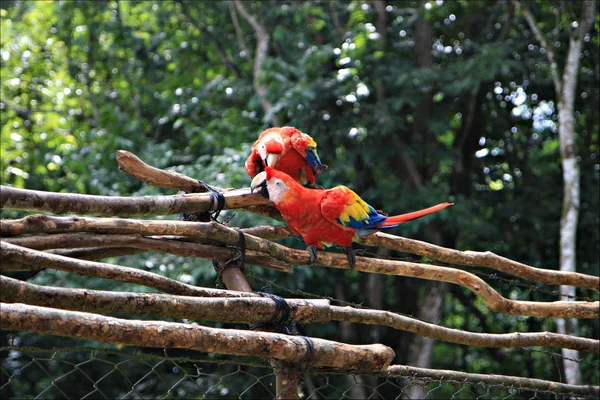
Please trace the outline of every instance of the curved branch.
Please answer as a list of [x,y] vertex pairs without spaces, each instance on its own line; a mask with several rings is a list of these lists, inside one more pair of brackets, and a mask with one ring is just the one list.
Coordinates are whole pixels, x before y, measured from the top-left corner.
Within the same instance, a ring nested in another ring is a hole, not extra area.
[[[512,300],[506,299],[480,278],[468,272],[440,266],[408,262],[356,257],[356,270],[364,272],[414,277],[422,279],[453,283],[470,289],[484,301],[490,310],[506,314],[542,317],[581,318],[597,318],[600,314],[600,302],[573,301],[539,302]],[[108,233],[134,233],[146,235],[172,235],[214,239],[235,247],[239,241],[238,231],[217,223],[193,223],[177,221],[170,221],[166,224],[161,221],[144,221],[96,218],[96,219],[35,216],[47,232],[65,232],[80,231]],[[246,248],[265,253],[276,259],[292,265],[306,265],[309,258],[308,252],[288,248],[273,242],[246,234]],[[314,265],[344,269],[348,268],[348,262],[343,254],[320,252]],[[19,253],[22,258],[24,251],[34,252],[34,251],[2,242],[2,247],[11,246],[20,249]],[[43,257],[44,253],[36,252],[36,257]],[[26,258],[18,260],[27,263]]]
[[144,286],[168,293],[182,295],[206,297],[227,297],[231,295],[235,297],[256,296],[252,294],[204,288],[186,284],[154,273],[133,268],[103,263],[73,259],[68,257],[32,250],[0,241],[0,254],[3,264],[5,260],[20,262],[24,264],[31,265],[35,268],[45,267],[77,274],[115,280]]
[[347,307],[331,306],[330,318],[333,320],[384,326],[413,333],[423,336],[452,343],[482,347],[505,348],[537,346],[552,346],[579,350],[599,354],[600,350],[600,341],[593,339],[577,337],[549,332],[518,332],[503,334],[479,333],[444,327],[435,324],[422,321],[418,319],[387,311],[364,309],[358,309]]
[[[248,12],[241,0],[233,0],[234,4],[236,8],[248,23],[251,25],[255,32],[257,41],[253,69],[253,84],[256,95],[259,97],[260,103],[266,115],[273,111],[273,105],[267,98],[267,88],[265,84],[261,83],[261,77],[263,70],[263,65],[269,50],[270,42],[270,36],[265,26],[259,21],[257,17]],[[270,115],[274,125],[279,125],[279,124],[275,115]]]
[[[0,299],[5,302],[19,303],[77,311],[112,314],[131,314],[141,316],[146,316],[239,323],[257,323],[269,320],[277,310],[275,302],[271,299],[263,297],[211,298],[128,292],[116,292],[85,289],[71,289],[36,285],[0,275]],[[329,312],[329,300],[285,299],[290,308],[289,320],[299,323],[326,323],[330,321]]]
[[420,241],[392,235],[380,232],[363,237],[359,243],[370,246],[375,246],[427,257],[434,260],[452,264],[471,266],[480,266],[489,268],[522,278],[531,281],[557,285],[570,285],[582,288],[600,290],[600,278],[595,276],[572,272],[558,271],[532,267],[489,252],[463,251],[451,249]]
[[[309,349],[304,337],[273,333],[230,329],[210,328],[196,325],[158,321],[125,320],[90,313],[67,311],[37,306],[1,303],[0,308],[0,329],[50,334],[62,336],[80,338],[114,344],[145,347],[190,349],[203,352],[257,357],[287,361],[296,364],[307,362]],[[394,356],[393,350],[381,344],[365,345],[352,345],[315,338],[309,338],[312,345],[312,356],[309,361],[312,366],[343,369],[341,370],[380,371],[389,366]]]
[[[0,207],[6,209],[50,212],[57,214],[62,214],[66,213],[108,216],[121,215],[137,216],[162,215],[167,215],[196,212],[205,212],[215,210],[216,202],[211,201],[211,195],[207,193],[195,194],[183,194],[167,196],[148,196],[134,197],[106,196],[58,193],[24,189],[19,189],[6,186],[0,186]],[[251,194],[249,188],[228,191],[223,193],[225,200],[225,209],[234,209],[243,208],[249,205],[265,204],[269,201],[256,194]],[[267,216],[276,215],[272,210]],[[252,212],[259,213],[255,207]]]
[[512,387],[529,390],[542,390],[552,392],[552,394],[561,393],[579,395],[597,396],[600,395],[600,386],[576,385],[567,384],[537,379],[501,375],[468,373],[460,371],[448,370],[439,370],[400,365],[392,365],[384,372],[385,376],[399,376],[417,378],[428,378],[433,381],[448,380],[452,380],[463,383],[471,383],[475,384],[480,383],[495,385],[501,384],[507,387]]
[[530,28],[540,45],[545,51],[550,65],[551,76],[557,95],[561,93],[562,87],[562,82],[561,80],[557,62],[554,55],[553,46],[549,46],[542,33],[536,24],[535,18],[527,6],[523,5],[520,1],[513,0],[514,4],[521,10]]
[[[68,289],[35,285],[7,277],[0,276],[0,298],[6,302],[17,302],[85,312],[129,314],[227,322],[252,323],[267,321],[276,310],[272,300],[261,297],[245,298],[203,298],[154,294],[122,292],[112,292],[83,289]],[[570,336],[547,332],[535,332],[499,334],[476,333],[442,327],[413,318],[385,311],[334,306],[330,306],[328,300],[307,300],[285,299],[291,307],[290,319],[302,324],[315,323],[327,323],[332,320],[385,326],[448,342],[473,346],[506,348],[536,346],[552,346],[574,349],[598,354],[600,349],[598,340]]]

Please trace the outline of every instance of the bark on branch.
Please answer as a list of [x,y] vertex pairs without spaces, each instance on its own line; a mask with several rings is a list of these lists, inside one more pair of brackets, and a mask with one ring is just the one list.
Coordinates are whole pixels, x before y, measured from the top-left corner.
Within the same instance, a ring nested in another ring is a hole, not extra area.
[[[193,194],[183,194],[168,196],[153,196],[129,197],[55,193],[42,191],[14,188],[6,186],[0,186],[0,207],[4,209],[36,211],[41,211],[59,214],[77,214],[107,216],[122,215],[134,216],[167,215],[184,213],[212,211],[216,209],[216,201],[211,201],[210,193]],[[249,188],[232,190],[223,193],[225,198],[225,209],[238,209],[250,205],[265,204],[269,201],[256,194],[251,194]]]
[[236,297],[254,296],[249,294],[205,288],[189,285],[154,273],[133,268],[97,262],[78,260],[58,255],[32,250],[0,241],[0,254],[3,265],[5,260],[19,262],[27,265],[31,265],[36,269],[45,267],[86,276],[97,277],[141,285],[167,293],[190,296],[213,297],[228,297],[230,292]]
[[360,242],[361,244],[386,248],[402,252],[424,256],[445,263],[469,266],[480,266],[492,269],[531,281],[555,285],[570,285],[582,288],[600,290],[600,278],[595,276],[572,272],[550,270],[542,268],[536,268],[495,254],[489,251],[484,252],[455,250],[416,240],[379,232],[363,237]]
[[[118,292],[83,289],[73,289],[35,285],[4,276],[0,276],[0,299],[4,302],[19,303],[77,311],[107,314],[131,314],[141,316],[148,316],[251,324],[268,321],[276,311],[276,305],[273,300],[263,297],[206,298],[129,292]],[[311,323],[326,323],[330,321],[329,310],[329,300],[285,299],[290,307],[289,319],[300,324]]]
[[421,368],[402,365],[391,365],[385,372],[385,376],[400,376],[416,378],[429,378],[431,381],[450,380],[467,383],[472,382],[473,384],[482,383],[493,385],[501,384],[507,387],[513,387],[528,390],[540,390],[552,392],[554,396],[556,393],[577,395],[596,396],[600,396],[600,386],[593,386],[573,385],[538,379],[510,376],[491,374],[484,374],[468,373],[460,371],[448,370],[440,370]]
[[191,349],[203,352],[257,357],[285,361],[296,364],[309,363],[307,339],[312,343],[312,355],[310,365],[317,368],[334,368],[349,371],[381,371],[389,366],[394,356],[393,349],[380,344],[366,345],[351,345],[320,339],[272,333],[213,328],[196,325],[158,321],[125,320],[88,313],[70,311],[20,304],[11,304],[1,303],[0,308],[0,329],[31,332],[86,339],[106,343],[145,347]]
[[[71,289],[41,286],[24,282],[8,277],[0,276],[0,299],[5,302],[16,302],[79,311],[107,314],[113,313],[226,322],[253,323],[266,321],[274,314],[275,308],[273,301],[262,297],[226,298],[207,298],[124,292],[112,292],[83,289]],[[499,334],[476,333],[442,327],[413,318],[385,311],[347,307],[331,306],[327,300],[305,300],[285,299],[291,306],[290,319],[301,324],[318,323],[327,323],[332,320],[385,326],[448,342],[473,346],[503,348],[537,346],[552,346],[579,350],[598,354],[600,350],[599,340],[576,337],[548,332],[535,332]]]
[[[596,318],[600,315],[600,302],[571,301],[541,302],[510,300],[503,297],[480,278],[466,271],[426,264],[356,257],[356,270],[364,272],[414,277],[424,279],[454,283],[470,289],[483,300],[491,311],[514,315],[543,317]],[[11,261],[16,261],[37,266],[43,264],[50,267],[89,275],[89,270],[78,263],[84,264],[96,269],[95,273],[100,273],[107,264],[75,260],[20,247],[2,241],[2,258]],[[263,252],[279,260],[284,261],[291,265],[307,264],[308,252],[290,248],[246,234],[246,243],[247,249]],[[237,231],[219,224],[211,223],[188,224],[198,226],[190,235],[197,237],[208,233],[211,238],[215,238],[227,244],[236,245],[238,238]],[[348,268],[348,262],[343,254],[320,252],[315,265],[344,269]],[[175,221],[170,226],[177,228],[174,232],[162,233],[179,235],[186,230],[186,223]],[[113,223],[119,219],[108,219],[108,224],[102,229],[97,225],[94,230],[108,233],[115,228]],[[109,279],[122,279],[117,271],[121,267],[113,266],[114,271],[110,273]],[[138,228],[152,227],[154,221],[138,221],[144,224]],[[131,268],[126,268],[139,274],[147,272]]]

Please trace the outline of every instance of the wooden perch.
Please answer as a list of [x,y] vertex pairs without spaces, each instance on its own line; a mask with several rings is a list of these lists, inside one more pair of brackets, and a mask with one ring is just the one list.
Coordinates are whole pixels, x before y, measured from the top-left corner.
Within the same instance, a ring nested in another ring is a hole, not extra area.
[[[142,316],[157,316],[161,317],[251,324],[268,321],[276,311],[276,306],[273,300],[264,297],[208,298],[127,292],[117,292],[82,289],[72,289],[35,285],[0,275],[0,298],[3,302],[20,303],[77,311],[111,314],[130,314]],[[302,324],[307,323],[326,323],[330,321],[328,300],[285,299],[290,307],[289,320]]]
[[351,345],[320,339],[273,333],[213,328],[196,325],[158,321],[125,320],[88,313],[61,310],[30,305],[1,303],[0,308],[0,329],[7,330],[31,332],[86,339],[106,343],[143,347],[192,349],[202,352],[256,357],[286,361],[298,365],[309,361],[308,339],[312,345],[312,358],[309,365],[318,368],[333,368],[349,371],[382,371],[389,366],[394,356],[393,349],[380,344],[366,345]]
[[[76,213],[102,215],[148,215],[171,214],[185,212],[205,212],[209,210],[210,198],[209,194],[195,194],[171,196],[119,197],[60,194],[11,188],[2,186],[0,196],[2,207],[9,209],[24,209],[38,211],[50,211],[56,213]],[[445,248],[424,242],[378,232],[361,238],[360,243],[428,257],[435,260],[447,263],[470,266],[480,266],[490,268],[534,282],[559,285],[568,285],[600,291],[600,277],[573,272],[559,271],[532,267],[497,255],[491,252],[462,251]],[[225,192],[226,208],[236,208],[241,207],[245,210],[281,220],[281,216],[270,206],[264,208],[265,198],[249,193],[248,188]],[[26,233],[41,233],[34,227],[21,227],[17,221],[3,221],[2,236]],[[155,169],[158,174],[165,174],[167,178],[155,179],[160,182],[167,181],[170,174],[166,171]],[[286,237],[282,228],[280,238]],[[250,208],[261,204],[263,208]],[[139,161],[149,169],[154,169]],[[104,199],[114,199],[107,203]],[[81,200],[85,203],[77,205]]]
[[[96,262],[72,259],[68,257],[32,250],[0,241],[0,255],[2,260],[17,261],[29,265],[33,265],[37,270],[41,266],[85,276],[90,276],[136,284],[144,286],[168,293],[183,295],[209,297],[225,297],[222,290],[197,287],[170,279],[158,274],[134,268]],[[251,294],[239,293],[238,296],[254,296]]]
[[557,393],[587,396],[594,396],[597,398],[600,394],[600,386],[566,384],[557,382],[538,379],[492,374],[481,374],[450,370],[439,370],[400,365],[392,365],[382,373],[386,376],[396,376],[416,378],[424,378],[430,381],[456,381],[465,384],[471,383],[475,385],[482,383],[490,385],[501,385],[526,390],[530,390],[535,391],[539,390],[552,392],[552,397],[555,397]]
[[[213,211],[216,209],[216,201],[211,201],[210,193],[193,194],[182,194],[167,196],[147,196],[133,197],[109,196],[57,193],[0,186],[0,208],[7,209],[50,212],[57,214],[82,214],[87,215],[110,216],[120,215],[125,216],[151,216]],[[268,201],[259,195],[250,193],[250,188],[227,191],[223,193],[225,200],[225,209],[241,209],[259,204],[267,205]],[[253,207],[250,211],[277,219],[281,218],[279,214],[272,206],[260,208]]]
[[486,267],[530,281],[556,285],[570,285],[582,288],[600,290],[600,278],[598,277],[574,272],[558,271],[532,267],[489,252],[463,251],[451,249],[420,241],[379,232],[374,234],[362,237],[360,243],[366,245],[380,247],[427,257],[433,260],[451,264]]
[[[117,162],[121,170],[132,177],[142,181],[150,185],[157,187],[166,188],[184,191],[190,193],[197,193],[206,192],[209,190],[197,180],[172,170],[163,170],[149,165],[145,163],[138,157],[129,151],[121,150],[115,152]],[[216,189],[223,191],[222,187]]]
[[573,349],[600,354],[600,340],[591,339],[559,334],[551,332],[518,332],[503,334],[479,333],[444,327],[399,314],[383,310],[359,309],[348,307],[331,306],[330,316],[332,320],[385,326],[414,333],[426,337],[447,342],[472,346],[504,348],[538,346],[552,346]]
[[[360,257],[356,257],[356,271],[414,277],[422,279],[449,282],[468,288],[481,298],[492,311],[514,315],[563,318],[598,318],[600,314],[600,302],[574,301],[539,302],[512,300],[506,299],[480,278],[466,271],[434,265]],[[50,217],[37,215],[13,222],[1,221],[0,228],[3,235],[30,233],[34,226],[37,233],[93,232],[118,234],[167,235],[185,236],[217,240],[232,247],[237,245],[239,238],[236,230],[217,223],[194,223],[179,221],[144,221],[113,218]],[[277,260],[289,265],[306,265],[309,258],[308,252],[289,248],[251,235],[246,235],[246,248],[265,253]],[[314,265],[345,269],[349,266],[346,257],[342,254],[319,251],[317,260]],[[20,253],[22,257],[24,251],[34,251],[21,248]],[[43,257],[43,253],[37,252],[36,257]],[[32,223],[27,222],[27,218],[34,219]],[[26,263],[26,257],[18,261]],[[10,244],[2,242],[3,246]]]
[[[152,186],[180,190],[189,193],[199,193],[208,191],[206,187],[197,180],[172,170],[164,170],[148,165],[132,153],[124,150],[116,150],[116,159],[120,169],[127,174]],[[244,207],[244,210],[273,218],[278,220],[282,219],[278,211],[268,202],[262,199],[258,202]],[[215,188],[223,192],[231,191],[232,189]]]
[[[228,322],[253,323],[266,321],[272,316],[275,310],[273,301],[262,297],[226,298],[206,298],[123,292],[112,292],[83,289],[72,289],[41,286],[24,282],[8,277],[0,276],[0,299],[5,302],[16,302],[79,311],[107,314],[127,314]],[[302,324],[317,323],[327,323],[332,320],[385,326],[448,342],[474,346],[508,348],[514,347],[549,346],[574,349],[599,354],[600,350],[600,340],[576,337],[549,332],[535,332],[500,334],[477,333],[447,328],[402,315],[386,311],[334,306],[330,306],[328,300],[305,300],[285,299],[291,306],[290,319]],[[224,295],[237,292],[222,291]]]

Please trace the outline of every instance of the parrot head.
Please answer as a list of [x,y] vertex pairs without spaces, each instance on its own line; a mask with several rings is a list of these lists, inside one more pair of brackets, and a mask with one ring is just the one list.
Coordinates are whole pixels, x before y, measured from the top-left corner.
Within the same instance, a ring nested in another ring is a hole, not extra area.
[[286,174],[276,170],[271,167],[266,167],[265,170],[256,175],[251,182],[251,193],[257,193],[275,203],[277,203],[282,200],[285,195],[290,188],[290,181],[294,182],[293,179]]
[[259,143],[257,143],[257,150],[260,156],[263,161],[265,166],[274,167],[282,154],[284,147],[284,143],[278,131],[274,130],[273,132],[268,134],[261,138]]

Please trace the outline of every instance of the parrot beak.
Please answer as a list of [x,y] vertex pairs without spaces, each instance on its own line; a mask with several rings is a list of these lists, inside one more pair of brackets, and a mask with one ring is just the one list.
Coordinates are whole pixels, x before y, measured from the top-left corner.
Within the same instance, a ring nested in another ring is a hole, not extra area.
[[279,155],[277,154],[272,153],[268,153],[264,159],[265,160],[263,160],[266,166],[274,167],[277,162],[279,158]]
[[251,183],[251,193],[256,193],[260,194],[263,198],[269,199],[269,195],[268,191],[267,186],[266,172],[264,171],[256,175],[253,179]]

